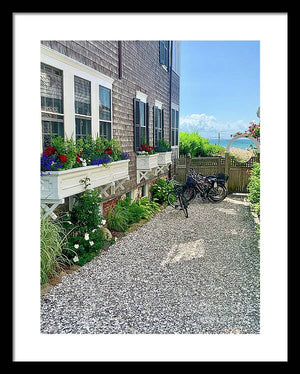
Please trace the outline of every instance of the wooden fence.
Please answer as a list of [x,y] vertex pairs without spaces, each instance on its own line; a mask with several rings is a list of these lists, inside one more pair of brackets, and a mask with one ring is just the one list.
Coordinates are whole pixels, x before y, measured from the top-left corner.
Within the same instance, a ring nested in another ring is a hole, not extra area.
[[[221,156],[216,157],[201,157],[193,158],[181,157],[174,160],[174,172],[176,175],[176,179],[181,183],[185,183],[188,170],[191,168],[200,173],[206,176],[221,173],[225,173],[225,158]],[[247,188],[249,181],[249,175],[246,171],[251,169],[254,163],[259,161],[259,158],[255,157],[251,157],[247,162],[237,162],[231,156],[230,158],[228,173],[229,177],[228,182],[228,189],[229,193],[238,192],[244,193],[248,192]]]

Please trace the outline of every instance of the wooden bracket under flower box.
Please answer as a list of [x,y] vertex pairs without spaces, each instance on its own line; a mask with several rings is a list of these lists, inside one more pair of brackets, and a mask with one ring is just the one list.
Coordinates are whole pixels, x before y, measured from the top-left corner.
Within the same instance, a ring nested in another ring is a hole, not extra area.
[[92,189],[100,186],[104,186],[119,181],[119,182],[129,180],[129,167],[128,169],[129,160],[123,160],[119,161],[113,162],[106,166],[100,165],[95,165],[59,171],[44,172],[44,174],[41,178],[41,200],[45,201],[48,200],[60,200],[73,195],[84,192],[85,188],[89,188]]

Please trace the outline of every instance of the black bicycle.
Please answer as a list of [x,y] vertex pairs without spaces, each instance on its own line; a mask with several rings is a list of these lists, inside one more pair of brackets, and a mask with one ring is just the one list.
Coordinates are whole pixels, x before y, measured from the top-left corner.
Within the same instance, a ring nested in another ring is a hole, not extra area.
[[222,173],[215,175],[205,177],[203,174],[197,173],[191,168],[188,173],[184,195],[188,203],[197,197],[203,201],[208,200],[213,203],[217,203],[223,201],[227,195],[227,191],[225,183],[228,179],[228,176]]
[[187,199],[185,195],[186,190],[189,186],[180,184],[173,179],[170,180],[167,180],[168,182],[173,184],[173,190],[168,193],[167,198],[168,204],[174,208],[174,209],[178,209],[183,210],[185,217],[188,218],[188,211],[187,209],[189,204]]

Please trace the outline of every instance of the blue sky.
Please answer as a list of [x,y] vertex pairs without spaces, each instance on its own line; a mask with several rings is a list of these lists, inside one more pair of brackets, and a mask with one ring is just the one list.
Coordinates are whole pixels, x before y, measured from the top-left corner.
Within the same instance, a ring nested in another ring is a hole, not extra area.
[[201,136],[216,137],[220,130],[222,138],[228,138],[231,133],[247,129],[251,120],[258,122],[256,114],[260,101],[260,46],[259,41],[181,41],[180,91],[180,131],[198,131]]

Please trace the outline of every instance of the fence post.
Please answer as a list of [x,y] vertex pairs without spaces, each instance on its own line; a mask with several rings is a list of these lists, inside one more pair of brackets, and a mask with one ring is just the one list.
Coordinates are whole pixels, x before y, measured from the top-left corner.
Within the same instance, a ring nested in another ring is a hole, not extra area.
[[185,181],[186,181],[188,170],[189,172],[191,162],[191,158],[190,154],[188,154],[185,160],[186,161],[185,176]]
[[[230,160],[229,152],[226,152],[225,155],[225,174],[229,176],[230,178],[229,174]],[[229,178],[228,180],[225,184],[227,189],[228,189],[228,184]]]
[[218,156],[218,173],[221,173],[221,156]]

